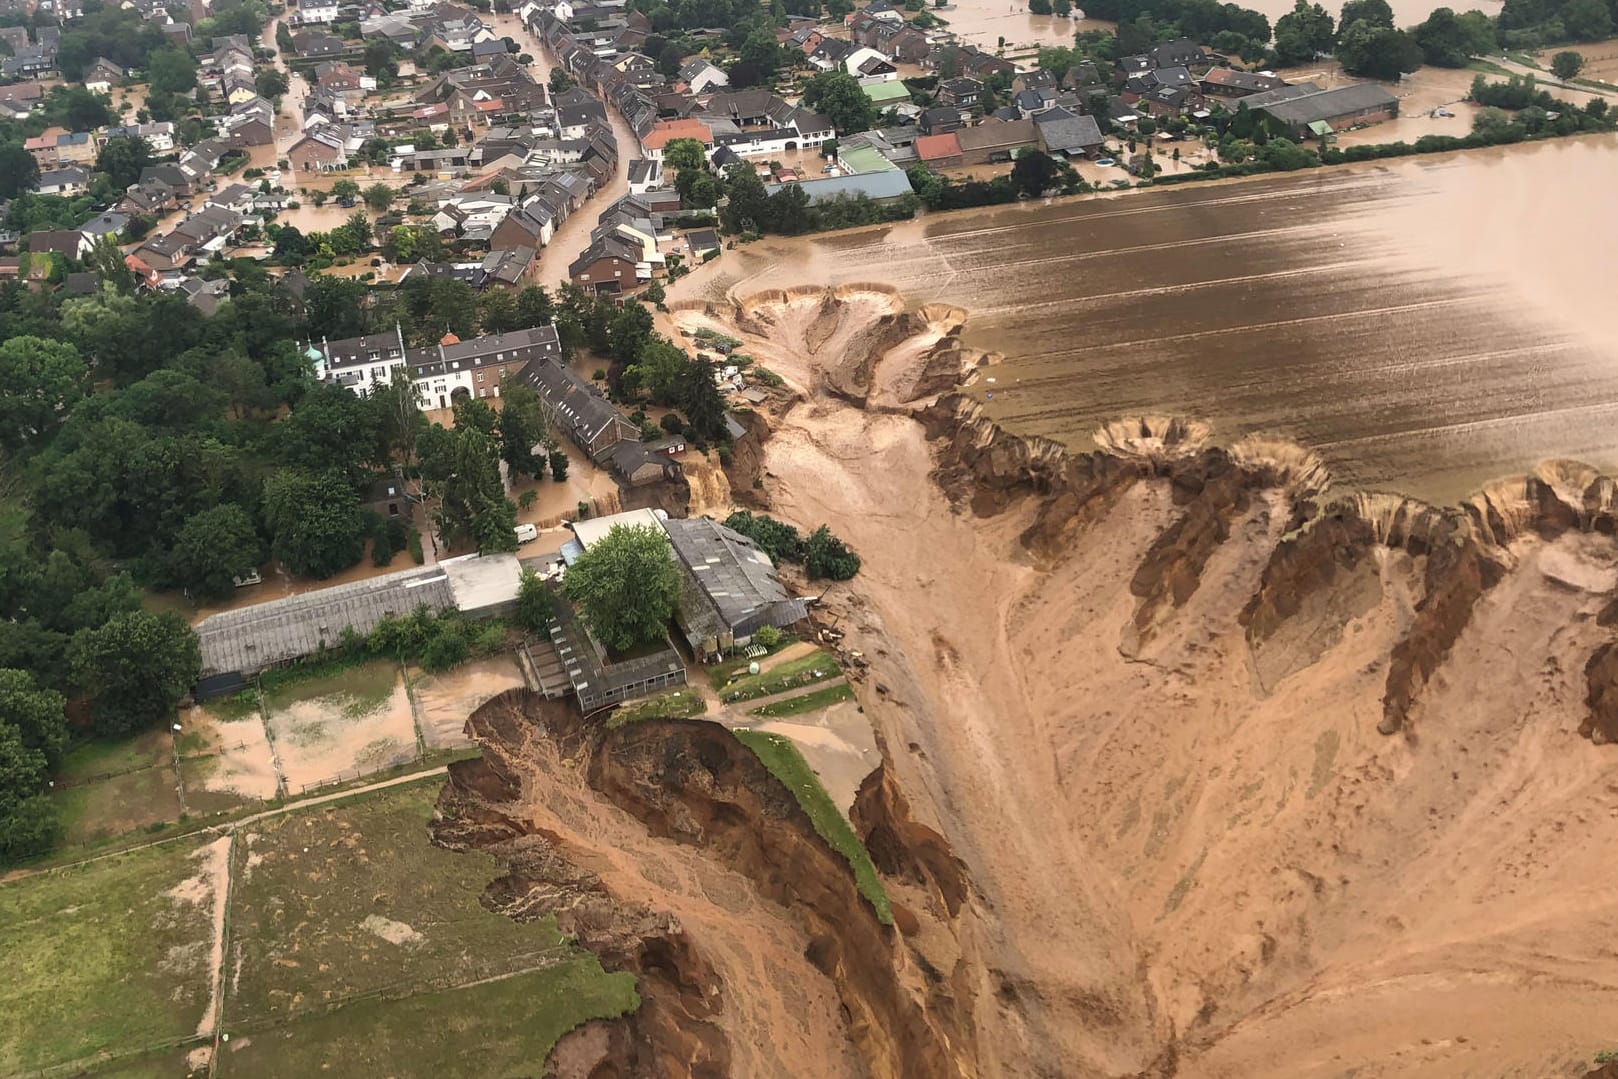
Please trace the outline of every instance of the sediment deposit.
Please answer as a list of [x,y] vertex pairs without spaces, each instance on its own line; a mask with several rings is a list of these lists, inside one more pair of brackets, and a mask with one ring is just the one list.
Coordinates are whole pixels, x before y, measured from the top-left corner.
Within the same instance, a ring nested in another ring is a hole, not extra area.
[[895,929],[882,929],[794,806],[722,732],[696,721],[601,731],[517,695],[487,705],[471,721],[488,763],[456,765],[441,835],[490,847],[513,867],[490,901],[510,911],[598,911],[602,929],[579,934],[609,965],[642,972],[647,1008],[563,1046],[625,1074],[784,1075],[1265,1077],[1583,1075],[1618,1014],[1618,908],[1609,873],[1618,797],[1618,560],[1613,481],[1579,464],[1557,460],[1447,508],[1385,493],[1336,489],[1320,457],[1280,436],[1256,431],[1224,446],[1204,423],[1172,416],[1117,417],[1093,433],[1094,453],[998,427],[977,397],[945,385],[993,378],[993,358],[961,345],[966,312],[940,304],[909,310],[892,290],[857,284],[674,304],[671,331],[722,330],[786,381],[731,456],[732,496],[810,529],[825,521],[865,559],[858,579],[826,590],[817,608],[867,664],[858,694],[885,753],[850,814],[893,898]]

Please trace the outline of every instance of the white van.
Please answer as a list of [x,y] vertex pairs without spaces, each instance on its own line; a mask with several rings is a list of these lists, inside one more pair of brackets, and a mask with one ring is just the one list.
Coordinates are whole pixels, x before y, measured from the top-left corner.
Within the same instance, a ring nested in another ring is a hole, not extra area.
[[538,529],[534,524],[528,523],[523,523],[516,526],[514,530],[517,539],[519,543],[526,543],[537,539],[538,533]]

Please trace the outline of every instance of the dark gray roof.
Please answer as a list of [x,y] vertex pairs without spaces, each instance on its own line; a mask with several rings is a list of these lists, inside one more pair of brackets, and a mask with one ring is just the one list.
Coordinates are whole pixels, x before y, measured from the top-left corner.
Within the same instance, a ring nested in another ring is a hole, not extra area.
[[763,625],[786,626],[805,617],[807,601],[789,596],[768,556],[752,540],[708,517],[673,519],[662,522],[687,581],[680,609],[681,622],[694,648],[700,648],[703,639],[727,632],[746,637]]
[[436,566],[419,568],[258,604],[210,616],[197,624],[203,676],[232,672],[253,673],[336,645],[344,628],[351,625],[359,633],[368,633],[386,616],[408,614],[424,603],[435,612],[454,607],[454,597],[445,571]]
[[1076,115],[1063,109],[1053,109],[1036,118],[1036,124],[1047,150],[1051,152],[1071,152],[1090,149],[1101,144],[1103,140],[1099,127],[1094,117],[1087,115]]
[[1261,98],[1269,98],[1283,91],[1278,90],[1242,99],[1249,109],[1261,108],[1277,120],[1295,126],[1302,126],[1362,111],[1397,105],[1397,98],[1375,83],[1361,83],[1297,95],[1284,100],[1259,102]]

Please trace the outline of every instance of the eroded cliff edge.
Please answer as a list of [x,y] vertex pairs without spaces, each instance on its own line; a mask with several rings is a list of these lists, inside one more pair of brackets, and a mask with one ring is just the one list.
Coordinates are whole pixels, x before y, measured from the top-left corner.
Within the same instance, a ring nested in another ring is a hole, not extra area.
[[[580,1073],[594,1076],[869,1075],[881,1077],[974,1075],[973,1050],[946,972],[914,963],[901,935],[880,922],[858,892],[846,861],[821,839],[791,793],[724,727],[703,721],[653,720],[614,728],[586,722],[566,705],[517,689],[487,702],[467,722],[484,755],[452,766],[433,833],[442,845],[492,852],[507,870],[484,894],[489,908],[522,919],[550,914],[610,969],[636,973],[643,1006],[631,1016],[581,1032],[557,1054],[588,1061]],[[923,917],[947,922],[960,904],[967,883],[939,837],[915,831],[896,792],[876,783],[860,797],[885,868],[909,881]]]

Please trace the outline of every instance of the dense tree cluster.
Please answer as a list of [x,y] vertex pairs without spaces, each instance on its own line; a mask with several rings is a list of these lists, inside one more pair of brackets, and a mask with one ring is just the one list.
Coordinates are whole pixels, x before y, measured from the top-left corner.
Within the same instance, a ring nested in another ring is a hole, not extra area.
[[822,524],[805,540],[794,527],[762,514],[739,511],[726,518],[726,526],[752,539],[776,564],[801,563],[810,579],[849,580],[859,572],[860,558]]

